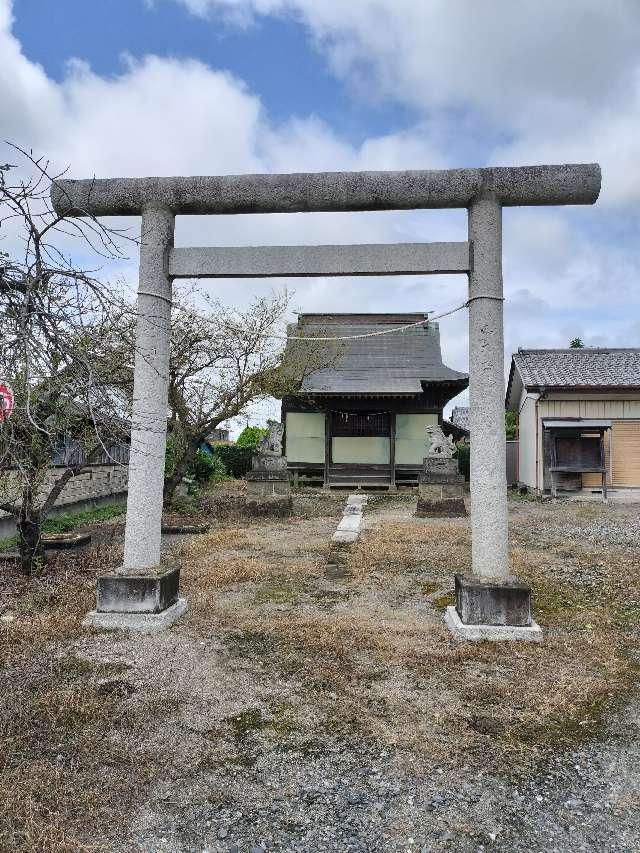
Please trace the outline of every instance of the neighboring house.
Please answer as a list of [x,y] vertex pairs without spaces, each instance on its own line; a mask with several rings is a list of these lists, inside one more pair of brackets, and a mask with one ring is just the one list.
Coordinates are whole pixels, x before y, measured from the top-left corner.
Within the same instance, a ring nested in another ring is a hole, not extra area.
[[450,422],[452,427],[452,431],[456,440],[468,440],[470,435],[470,411],[469,407],[454,407],[451,414]]
[[519,483],[539,492],[556,488],[573,490],[582,488],[595,489],[610,486],[616,489],[640,488],[640,349],[577,348],[545,350],[519,350],[512,358],[505,405],[519,415]]
[[229,437],[230,433],[229,429],[223,428],[216,428],[209,433],[206,439],[207,443],[212,446],[219,443],[231,444]]
[[105,447],[101,453],[87,462],[84,443],[79,440],[66,435],[59,440],[52,457],[52,465],[58,467],[66,467],[86,464],[87,466],[108,465],[115,464],[128,465],[129,461],[130,445],[124,441]]
[[[282,402],[282,420],[285,425],[285,452],[290,470],[328,486],[376,486],[392,488],[399,484],[416,484],[425,453],[426,426],[442,422],[442,406],[468,386],[468,376],[447,367],[442,362],[439,329],[437,323],[427,323],[427,314],[300,314],[297,323],[288,327],[290,336],[303,334],[353,339],[341,341],[334,364],[314,371],[304,379],[298,395],[285,397]],[[353,338],[421,322],[406,331],[367,337]]]

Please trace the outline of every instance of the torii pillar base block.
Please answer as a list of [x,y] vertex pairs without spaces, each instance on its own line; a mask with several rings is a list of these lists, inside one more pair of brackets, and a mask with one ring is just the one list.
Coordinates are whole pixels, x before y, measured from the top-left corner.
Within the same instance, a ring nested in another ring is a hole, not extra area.
[[531,617],[530,606],[531,591],[529,586],[514,577],[509,577],[503,582],[484,580],[471,576],[456,574],[455,579],[456,604],[446,609],[445,622],[456,638],[475,641],[526,640],[538,642],[542,640],[542,630]]

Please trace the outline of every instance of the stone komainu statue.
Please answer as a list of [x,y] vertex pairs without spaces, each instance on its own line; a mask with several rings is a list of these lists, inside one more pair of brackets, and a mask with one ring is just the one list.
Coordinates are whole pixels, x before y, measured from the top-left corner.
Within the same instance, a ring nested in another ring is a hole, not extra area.
[[284,431],[284,427],[282,423],[272,420],[267,420],[268,432],[264,434],[258,443],[257,448],[258,453],[264,455],[281,456],[283,448],[282,443]]
[[427,457],[452,458],[458,452],[451,436],[445,436],[440,426],[436,425],[430,425],[426,427],[427,439],[425,443],[427,448]]

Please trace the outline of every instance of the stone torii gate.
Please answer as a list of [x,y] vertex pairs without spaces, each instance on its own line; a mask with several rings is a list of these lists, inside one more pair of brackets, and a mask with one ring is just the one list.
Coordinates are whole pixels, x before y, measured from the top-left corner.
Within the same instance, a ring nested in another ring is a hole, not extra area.
[[[55,212],[78,216],[142,216],[134,390],[124,562],[117,575],[99,580],[97,610],[92,612],[92,624],[149,630],[171,623],[187,606],[178,596],[178,573],[159,573],[162,499],[166,435],[172,282],[173,278],[370,275],[468,273],[469,287],[469,339],[470,357],[472,577],[456,576],[456,605],[446,616],[454,633],[470,639],[512,637],[539,638],[540,631],[530,618],[529,588],[510,576],[505,458],[502,248],[502,208],[506,206],[593,204],[599,196],[601,176],[598,164],[416,171],[286,174],[191,177],[61,180],[51,189]],[[366,211],[465,207],[468,211],[468,241],[459,243],[426,243],[391,245],[212,248],[173,248],[175,215]]]

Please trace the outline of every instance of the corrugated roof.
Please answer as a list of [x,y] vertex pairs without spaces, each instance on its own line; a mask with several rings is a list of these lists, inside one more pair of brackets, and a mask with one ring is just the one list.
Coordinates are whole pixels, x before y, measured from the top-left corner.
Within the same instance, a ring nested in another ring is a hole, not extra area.
[[[312,372],[303,382],[301,392],[311,394],[421,394],[424,383],[458,383],[461,391],[467,384],[467,375],[446,367],[442,362],[438,323],[430,323],[399,332],[373,337],[340,342],[335,365]],[[300,314],[297,323],[289,326],[289,334],[303,334],[341,337],[371,333],[428,319],[426,314],[395,314]]]
[[640,387],[640,348],[611,349],[586,347],[582,348],[531,350],[519,350],[512,358],[520,374],[523,384],[527,387]]

